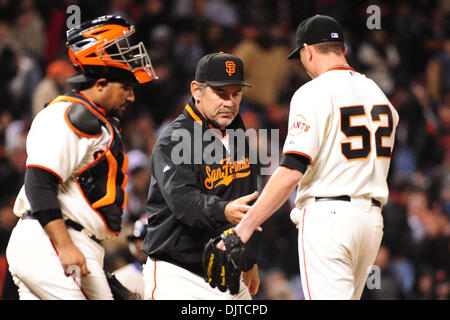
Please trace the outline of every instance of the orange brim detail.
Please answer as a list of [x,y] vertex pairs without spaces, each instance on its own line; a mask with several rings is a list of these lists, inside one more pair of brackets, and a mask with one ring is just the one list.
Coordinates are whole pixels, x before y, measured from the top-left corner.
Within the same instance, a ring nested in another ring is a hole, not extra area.
[[134,75],[136,79],[140,84],[149,82],[153,80],[153,79],[145,70],[141,69],[137,69],[134,71]]

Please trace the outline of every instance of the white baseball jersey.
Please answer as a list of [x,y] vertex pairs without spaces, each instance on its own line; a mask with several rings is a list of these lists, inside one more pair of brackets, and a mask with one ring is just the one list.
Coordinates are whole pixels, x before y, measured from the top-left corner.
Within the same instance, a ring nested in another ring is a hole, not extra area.
[[331,69],[305,84],[296,91],[291,101],[288,133],[283,150],[283,154],[291,153],[303,155],[310,159],[311,163],[299,185],[296,203],[300,208],[302,200],[313,197],[328,197],[345,195],[355,197],[374,198],[384,205],[388,196],[388,188],[386,180],[390,164],[395,132],[399,119],[398,113],[377,85],[370,79],[352,69],[343,67]]
[[[66,111],[73,102],[61,101],[51,104],[38,113],[34,119],[28,134],[26,146],[28,155],[26,167],[38,167],[46,170],[57,176],[60,182],[58,195],[58,199],[63,217],[68,218],[80,224],[92,235],[101,240],[113,239],[117,234],[109,230],[100,214],[93,210],[77,186],[75,178],[80,171],[95,160],[94,155],[98,152],[102,152],[106,150],[111,139],[110,133],[103,127],[101,134],[96,137],[85,137],[75,133],[66,119]],[[31,210],[30,205],[25,193],[25,189],[23,186],[14,205],[14,213],[21,218],[27,211]]]

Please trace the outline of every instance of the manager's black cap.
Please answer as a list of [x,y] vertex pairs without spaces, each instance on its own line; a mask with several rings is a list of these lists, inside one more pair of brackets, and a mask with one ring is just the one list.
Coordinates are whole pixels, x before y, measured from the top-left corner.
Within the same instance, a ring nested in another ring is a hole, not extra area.
[[297,47],[288,57],[288,59],[299,59],[299,52],[303,45],[305,43],[309,45],[318,43],[323,42],[333,41],[338,42],[343,42],[344,40],[343,30],[341,26],[338,21],[333,18],[329,16],[323,15],[315,15],[301,22],[298,27],[296,33],[296,39]]
[[244,81],[244,66],[242,60],[235,56],[227,53],[219,52],[221,53],[212,53],[203,57],[198,61],[195,76],[195,80],[199,82],[205,82],[209,85],[215,87],[219,86],[240,85],[250,87],[252,86]]

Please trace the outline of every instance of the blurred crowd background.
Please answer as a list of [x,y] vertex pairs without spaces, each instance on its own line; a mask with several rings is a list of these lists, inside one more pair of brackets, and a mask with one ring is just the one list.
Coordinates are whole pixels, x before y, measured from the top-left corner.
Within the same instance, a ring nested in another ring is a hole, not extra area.
[[[112,271],[134,260],[135,256],[128,249],[127,236],[136,220],[143,216],[149,181],[148,159],[160,130],[181,112],[189,98],[189,83],[193,79],[197,60],[209,52],[230,52],[240,57],[245,63],[246,79],[254,87],[245,90],[241,113],[247,128],[279,129],[280,149],[285,139],[290,98],[296,89],[309,80],[298,61],[287,61],[286,56],[295,46],[295,29],[300,21],[317,13],[331,15],[342,23],[345,33],[348,60],[353,68],[373,79],[383,89],[400,115],[389,180],[390,190],[389,202],[382,210],[385,223],[383,243],[375,263],[381,272],[379,287],[364,290],[362,299],[449,299],[450,249],[450,2],[446,0],[379,1],[301,0],[84,0],[0,0],[0,299],[17,299],[17,292],[7,270],[5,251],[10,232],[18,219],[11,212],[16,195],[23,183],[26,157],[25,140],[32,118],[55,96],[70,90],[64,80],[75,73],[65,53],[66,10],[71,4],[80,6],[82,22],[100,15],[119,14],[135,25],[137,39],[144,41],[159,79],[135,89],[136,100],[132,109],[122,121],[129,160],[128,204],[124,217],[123,233],[116,240],[106,243],[105,269]],[[303,299],[298,269],[297,230],[288,217],[294,201],[290,201],[264,224],[258,260],[262,283],[257,299]],[[381,29],[367,29],[367,6],[377,4],[381,13]],[[271,150],[264,138],[253,148],[265,148],[274,158],[269,167],[276,168],[280,150]],[[267,179],[264,175],[260,180],[261,188]]]

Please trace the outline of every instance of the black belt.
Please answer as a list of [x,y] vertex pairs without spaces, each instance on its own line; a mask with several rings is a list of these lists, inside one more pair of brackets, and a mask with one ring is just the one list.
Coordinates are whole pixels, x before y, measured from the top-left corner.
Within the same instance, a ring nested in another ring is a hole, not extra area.
[[[349,202],[351,201],[351,197],[346,195],[341,195],[343,196],[329,197],[316,197],[315,200],[316,202],[323,201],[345,201]],[[371,204],[374,206],[381,208],[381,203],[377,200],[373,198],[371,200]]]
[[[72,220],[68,219],[66,219],[65,222],[66,227],[69,227],[77,231],[82,232],[84,228],[83,226],[82,226],[78,223]],[[33,215],[32,215],[30,211],[27,211],[22,217],[22,219],[33,219],[37,220],[37,218]],[[93,235],[88,235],[91,239],[100,244],[102,242]]]
[[[77,231],[82,232],[84,228],[83,226],[82,226],[78,223],[72,220],[68,219],[65,220],[65,225]],[[98,239],[93,235],[88,235],[91,239],[100,244],[101,242],[102,241]]]

